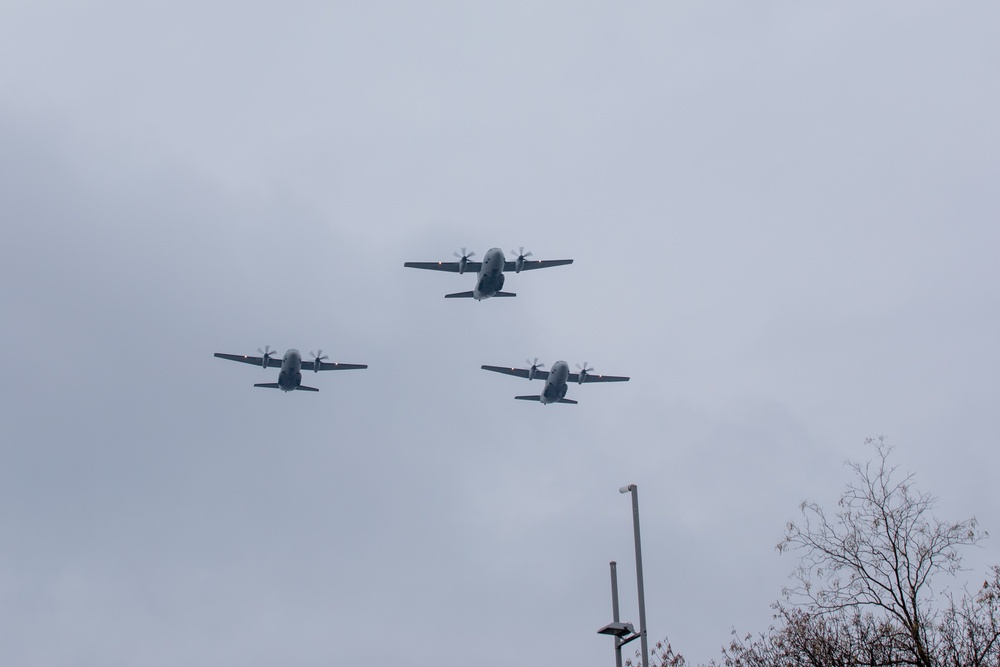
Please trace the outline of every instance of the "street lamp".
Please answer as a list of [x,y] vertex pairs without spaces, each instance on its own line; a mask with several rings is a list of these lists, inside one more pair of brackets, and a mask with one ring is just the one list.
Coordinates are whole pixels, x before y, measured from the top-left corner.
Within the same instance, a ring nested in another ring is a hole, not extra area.
[[638,506],[637,487],[634,483],[618,489],[623,494],[631,492],[632,500],[634,536],[639,613],[639,632],[635,633],[630,623],[619,623],[616,563],[612,560],[611,565],[613,616],[613,622],[597,632],[615,636],[616,667],[621,667],[621,646],[637,638],[641,638],[642,667],[648,667],[648,640],[645,615],[645,608]]
[[596,631],[600,634],[610,635],[614,637],[616,667],[622,667],[621,647],[641,636],[635,632],[632,624],[620,622],[619,613],[617,578],[616,562],[611,560],[610,564],[612,592],[613,622]]

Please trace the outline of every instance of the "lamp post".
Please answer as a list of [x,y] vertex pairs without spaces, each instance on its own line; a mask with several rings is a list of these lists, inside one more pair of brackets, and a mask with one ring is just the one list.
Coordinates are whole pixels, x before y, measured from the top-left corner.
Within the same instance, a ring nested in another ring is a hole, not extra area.
[[648,667],[648,642],[646,622],[642,563],[640,534],[639,513],[637,493],[637,487],[634,483],[620,488],[619,492],[623,494],[631,492],[633,516],[634,538],[639,616],[639,633],[641,637],[642,667]]
[[636,633],[631,623],[621,623],[619,617],[617,575],[616,562],[610,562],[612,591],[613,622],[600,629],[597,633],[610,635],[615,637],[616,667],[621,667],[622,663],[621,654],[621,647],[637,638],[641,640],[642,667],[648,667],[648,641],[646,625],[641,550],[637,488],[635,484],[631,484],[618,489],[623,494],[631,492],[632,496],[633,520],[636,566],[639,612],[639,632]]
[[598,634],[605,634],[614,636],[616,667],[622,667],[621,647],[639,637],[635,632],[631,623],[621,623],[619,617],[616,561],[610,561],[612,594],[613,622],[598,630]]

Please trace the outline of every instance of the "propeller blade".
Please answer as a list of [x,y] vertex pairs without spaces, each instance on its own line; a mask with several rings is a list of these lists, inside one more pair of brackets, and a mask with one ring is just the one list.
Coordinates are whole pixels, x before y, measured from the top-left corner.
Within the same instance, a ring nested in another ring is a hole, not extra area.
[[313,371],[318,372],[323,361],[329,357],[322,354],[322,349],[318,349],[318,351],[314,352],[310,351],[310,355],[312,356],[313,360]]

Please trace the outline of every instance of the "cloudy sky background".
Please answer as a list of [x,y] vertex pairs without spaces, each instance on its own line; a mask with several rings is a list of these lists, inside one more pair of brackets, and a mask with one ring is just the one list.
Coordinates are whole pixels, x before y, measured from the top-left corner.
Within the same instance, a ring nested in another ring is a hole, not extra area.
[[[1000,188],[1000,8],[993,2],[681,3],[219,3],[39,2],[0,2],[0,300],[6,381],[0,393],[0,663],[24,665],[343,665],[390,661],[450,665],[607,665],[612,643],[594,631],[610,620],[608,561],[618,560],[623,618],[637,622],[629,499],[617,487],[639,484],[649,630],[698,662],[715,657],[731,632],[764,630],[795,558],[773,550],[803,498],[832,504],[848,475],[842,461],[869,457],[864,438],[885,434],[922,488],[940,495],[943,518],[978,517],[984,529],[1000,534],[1000,504],[996,492],[1000,318],[997,307]],[[522,246],[541,258],[575,258],[573,266],[507,277],[516,300],[444,301],[443,293],[471,289],[473,278],[403,269],[403,261],[449,259],[454,249]],[[309,376],[319,394],[284,394],[252,388],[277,374],[211,358],[212,352],[250,353],[262,345],[324,350],[337,361],[370,363],[370,370]],[[541,387],[478,369],[536,356],[633,376],[629,384],[569,388],[581,405],[544,407],[511,399]],[[968,554],[972,582],[1000,557],[997,537]]]

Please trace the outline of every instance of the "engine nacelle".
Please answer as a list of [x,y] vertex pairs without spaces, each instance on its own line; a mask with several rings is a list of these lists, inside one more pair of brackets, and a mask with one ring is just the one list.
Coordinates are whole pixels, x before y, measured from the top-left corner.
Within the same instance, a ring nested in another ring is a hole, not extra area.
[[523,255],[519,255],[515,262],[515,273],[520,273],[524,267],[525,259]]
[[467,256],[462,256],[458,262],[458,272],[460,275],[464,273],[467,267],[468,260]]
[[584,369],[580,371],[578,380],[578,384],[582,385],[585,381],[587,375],[587,371],[588,370]]
[[537,365],[532,365],[529,370],[529,375],[528,377],[529,381],[530,381],[534,380],[536,373],[537,369]]

